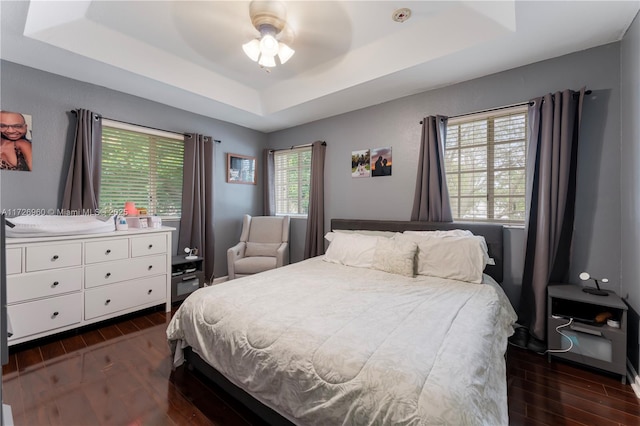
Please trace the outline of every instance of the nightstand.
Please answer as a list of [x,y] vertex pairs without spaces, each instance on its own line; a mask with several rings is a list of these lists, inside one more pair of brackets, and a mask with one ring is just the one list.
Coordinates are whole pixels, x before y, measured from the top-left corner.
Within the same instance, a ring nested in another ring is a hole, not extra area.
[[181,301],[194,291],[204,286],[205,279],[204,274],[204,259],[201,257],[187,260],[184,256],[174,256],[172,259],[171,294],[171,302],[173,303]]
[[[621,298],[611,291],[608,296],[598,296],[583,292],[580,286],[568,284],[550,284],[547,291],[548,295],[548,302],[547,341],[549,350],[562,349],[567,350],[571,345],[569,338],[573,344],[570,351],[549,353],[549,361],[552,356],[572,361],[621,375],[622,383],[626,383],[627,310],[627,306]],[[595,317],[603,313],[610,313],[614,325],[618,323],[619,327],[610,326],[606,321],[600,324],[595,322]],[[572,319],[571,325],[558,329],[568,337],[562,336],[556,328],[568,323]]]

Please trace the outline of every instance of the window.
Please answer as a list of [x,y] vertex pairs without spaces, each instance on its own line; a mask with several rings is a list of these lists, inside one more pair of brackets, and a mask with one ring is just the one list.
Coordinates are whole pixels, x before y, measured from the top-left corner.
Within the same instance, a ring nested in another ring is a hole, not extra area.
[[275,189],[276,214],[285,215],[307,215],[308,213],[310,186],[311,152],[311,147],[305,147],[288,150],[276,151],[274,155]]
[[147,208],[148,214],[166,217],[179,217],[181,212],[184,146],[183,138],[170,133],[160,132],[107,120],[103,120],[102,141],[102,163],[99,207],[101,211],[122,211],[126,201],[134,202],[138,208]]
[[445,167],[452,211],[454,219],[469,221],[484,221],[506,223],[524,223],[525,215],[525,175],[526,153],[527,105],[450,119],[448,123],[445,152]]

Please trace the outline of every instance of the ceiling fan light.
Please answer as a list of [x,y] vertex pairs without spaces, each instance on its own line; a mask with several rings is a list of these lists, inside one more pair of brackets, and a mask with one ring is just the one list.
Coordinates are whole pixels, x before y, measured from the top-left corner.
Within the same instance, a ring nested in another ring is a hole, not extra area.
[[271,35],[266,33],[261,39],[259,43],[260,45],[260,50],[263,55],[274,57],[278,52],[279,42]]
[[280,42],[279,45],[278,57],[279,57],[281,64],[285,64],[294,54],[295,50],[291,49],[289,46],[284,43]]
[[259,58],[261,52],[260,47],[260,40],[254,39],[249,42],[242,45],[243,50],[248,57],[255,62],[257,62]]
[[260,58],[259,62],[258,62],[260,66],[267,67],[275,67],[276,65],[274,56],[270,56],[263,53]]

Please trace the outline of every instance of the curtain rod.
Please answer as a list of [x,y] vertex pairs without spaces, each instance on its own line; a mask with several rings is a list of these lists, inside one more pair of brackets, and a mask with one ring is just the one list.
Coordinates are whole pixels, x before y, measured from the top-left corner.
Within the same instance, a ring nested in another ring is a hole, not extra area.
[[[270,152],[274,152],[287,150],[291,150],[295,148],[299,148],[310,147],[314,144],[310,143],[308,144],[304,144],[300,145],[292,146],[288,148],[278,149],[274,149],[268,151]],[[322,145],[324,146],[328,145],[326,143],[326,141],[322,141]]]
[[[96,116],[101,118],[120,123],[154,130],[170,133],[190,138],[193,136],[190,134],[173,131],[152,127],[124,121],[111,118],[105,117],[100,114],[96,114]],[[209,136],[205,136],[205,141],[212,141],[217,143],[221,143],[221,140],[211,139],[213,138]],[[77,115],[77,110],[72,110],[71,112]]]
[[[523,102],[515,104],[505,106],[483,110],[473,112],[447,117],[449,119],[462,117],[472,115],[501,110],[521,106],[528,105],[530,106],[534,104],[531,100],[527,102]],[[585,93],[587,96],[593,92],[590,90],[586,90]],[[578,93],[574,93],[573,96],[578,96]],[[422,119],[418,124],[423,124]]]

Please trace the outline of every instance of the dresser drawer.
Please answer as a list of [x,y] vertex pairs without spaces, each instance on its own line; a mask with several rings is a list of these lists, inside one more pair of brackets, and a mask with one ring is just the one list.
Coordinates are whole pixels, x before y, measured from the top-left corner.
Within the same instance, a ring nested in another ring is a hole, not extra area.
[[85,291],[85,320],[88,320],[143,305],[148,305],[164,303],[166,299],[166,275],[154,277],[111,285]]
[[74,266],[79,266],[82,262],[81,243],[70,243],[68,244],[62,244],[35,246],[30,246],[26,247],[26,272],[46,270]]
[[89,288],[138,278],[142,278],[167,273],[167,260],[165,255],[157,255],[155,256],[144,257],[119,261],[102,263],[86,266],[85,271],[85,288]]
[[82,312],[82,297],[81,293],[76,293],[8,306],[7,311],[12,324],[13,334],[9,341],[27,336],[52,330],[81,322]]
[[7,277],[7,303],[14,303],[34,299],[55,296],[62,294],[81,290],[82,286],[82,268],[72,268],[41,272],[37,272]]
[[7,275],[18,274],[22,272],[22,248],[6,248],[6,271]]
[[167,253],[166,239],[165,235],[149,235],[147,236],[137,237],[131,238],[131,257],[136,257],[156,254]]
[[85,263],[87,264],[124,259],[129,258],[129,244],[127,239],[111,239],[102,241],[88,242],[85,245]]

